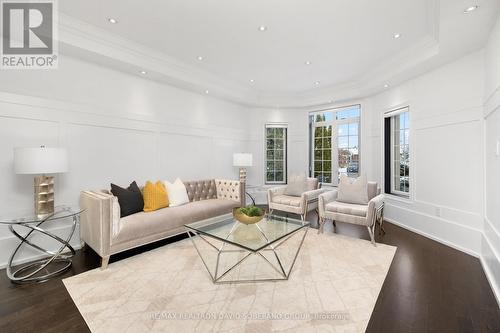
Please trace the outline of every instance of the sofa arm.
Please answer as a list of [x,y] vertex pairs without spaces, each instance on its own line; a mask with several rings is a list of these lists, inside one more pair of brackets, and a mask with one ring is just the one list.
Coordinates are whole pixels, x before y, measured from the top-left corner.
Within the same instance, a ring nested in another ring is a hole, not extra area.
[[242,188],[240,182],[241,181],[233,180],[219,179],[215,179],[217,199],[223,199],[235,201],[241,203],[242,201],[242,196],[246,195],[242,192]]
[[325,210],[325,208],[327,204],[336,200],[338,196],[338,190],[334,189],[319,195],[318,200],[318,205],[319,213],[320,217],[325,215],[326,208]]
[[318,200],[319,196],[324,193],[327,192],[327,189],[317,189],[315,190],[307,191],[302,194],[302,197],[305,202],[309,202],[313,201]]
[[377,215],[377,211],[379,211],[384,205],[384,196],[383,194],[379,194],[370,200],[368,203],[367,221],[370,227],[372,226],[378,216]]
[[81,239],[93,249],[102,257],[110,256],[111,239],[119,232],[120,212],[118,201],[116,197],[104,193],[89,191],[82,191],[80,197],[80,206],[85,210],[81,216],[80,227]]

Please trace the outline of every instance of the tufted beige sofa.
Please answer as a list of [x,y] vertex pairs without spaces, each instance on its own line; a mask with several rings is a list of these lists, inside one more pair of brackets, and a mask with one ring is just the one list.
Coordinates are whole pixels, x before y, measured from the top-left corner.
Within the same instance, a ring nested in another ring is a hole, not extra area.
[[105,269],[111,255],[136,247],[185,232],[184,224],[194,222],[224,214],[230,213],[234,207],[241,206],[240,182],[232,180],[212,179],[210,180],[190,181],[184,182],[190,202],[181,206],[165,208],[151,212],[141,212],[120,218],[120,208],[117,198],[107,191],[82,191],[80,197],[80,204],[85,210],[81,218],[80,229],[82,242],[88,245],[102,257],[101,269]]

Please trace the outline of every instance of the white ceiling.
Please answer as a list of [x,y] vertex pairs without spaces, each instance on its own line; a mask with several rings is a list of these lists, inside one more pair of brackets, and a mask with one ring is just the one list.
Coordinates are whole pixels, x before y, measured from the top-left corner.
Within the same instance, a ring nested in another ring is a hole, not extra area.
[[[254,0],[150,0],[146,1],[100,0],[59,1],[59,8],[64,17],[63,24],[65,33],[88,32],[94,42],[101,38],[101,44],[106,44],[108,51],[101,51],[97,61],[95,47],[87,47],[76,39],[67,37],[66,50],[70,53],[125,70],[137,71],[143,68],[152,74],[153,79],[181,85],[199,91],[207,89],[227,98],[250,104],[279,104],[291,106],[326,103],[330,99],[353,97],[382,89],[385,82],[408,79],[404,74],[414,75],[416,67],[428,68],[425,62],[438,63],[481,48],[499,10],[500,0]],[[116,55],[117,51],[128,52],[142,53],[138,61]],[[480,8],[472,14],[464,14],[462,10],[472,4],[479,4]],[[108,17],[117,18],[118,24],[109,24]],[[113,52],[109,51],[112,40],[117,46]],[[258,31],[261,25],[267,26],[266,32]],[[393,39],[394,33],[401,33],[401,38]]]

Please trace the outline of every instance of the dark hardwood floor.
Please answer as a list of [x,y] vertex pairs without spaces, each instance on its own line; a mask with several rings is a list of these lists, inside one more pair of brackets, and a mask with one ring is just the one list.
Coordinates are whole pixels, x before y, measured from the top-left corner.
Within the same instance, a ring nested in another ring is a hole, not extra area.
[[[377,236],[377,242],[398,246],[397,251],[383,286],[367,328],[367,332],[500,332],[500,311],[478,259],[391,224],[385,223],[386,235]],[[0,332],[90,332],[62,283],[63,278],[95,268],[99,266],[99,257],[91,250],[79,250],[74,258],[72,269],[59,277],[40,284],[18,285],[11,283],[7,278],[4,270],[0,271]],[[366,228],[337,222],[337,233],[360,238],[369,239]],[[122,259],[181,238],[177,237],[129,251],[112,257],[111,262]],[[316,216],[312,214],[308,217],[316,228]],[[327,225],[324,232],[332,232],[332,225]]]

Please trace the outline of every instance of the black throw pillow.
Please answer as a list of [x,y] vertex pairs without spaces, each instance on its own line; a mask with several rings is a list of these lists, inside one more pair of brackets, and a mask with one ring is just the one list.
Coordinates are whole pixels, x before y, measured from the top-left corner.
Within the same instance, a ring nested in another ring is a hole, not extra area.
[[135,213],[143,211],[144,205],[143,197],[139,188],[135,181],[130,184],[130,186],[126,189],[111,183],[111,191],[113,195],[117,197],[120,207],[120,217],[124,217]]

